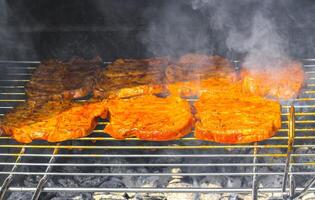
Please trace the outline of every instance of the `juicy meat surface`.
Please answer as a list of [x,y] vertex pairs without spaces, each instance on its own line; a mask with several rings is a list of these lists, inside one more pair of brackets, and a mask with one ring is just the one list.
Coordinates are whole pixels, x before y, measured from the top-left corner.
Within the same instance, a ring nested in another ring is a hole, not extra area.
[[241,77],[243,82],[243,86],[244,90],[248,91],[261,96],[267,96],[272,98],[281,99],[288,99],[295,98],[298,94],[303,85],[304,79],[304,72],[301,63],[293,61],[289,61],[279,64],[281,65],[277,67],[272,66],[262,67],[245,68],[241,70]]
[[214,142],[234,144],[243,143],[248,143],[263,140],[272,137],[281,126],[281,109],[279,103],[265,98],[248,94],[229,95],[225,95],[225,97],[214,95],[210,93],[203,93],[200,98],[195,104],[197,121],[195,127],[195,137],[202,140],[214,141]]
[[151,59],[119,59],[114,62],[105,68],[102,73],[101,78],[98,82],[94,91],[94,97],[102,99],[109,98],[126,98],[134,96],[149,94],[158,94],[164,91],[163,81],[164,77],[164,70],[168,62],[168,58],[153,58]]
[[193,125],[193,117],[191,113],[189,102],[178,97],[173,97],[161,98],[151,95],[145,95],[126,99],[117,99],[109,100],[108,105],[110,117],[110,123],[105,127],[104,132],[118,139],[123,139],[127,137],[136,137],[144,140],[155,141],[162,141],[178,139],[184,136],[190,132]]
[[77,103],[60,101],[52,101],[42,104],[38,104],[33,101],[29,101],[18,106],[8,113],[4,115],[0,122],[0,132],[7,135],[11,135],[16,141],[23,143],[29,143],[33,140],[46,140],[50,142],[56,142],[73,139],[89,135],[95,127],[97,123],[96,118],[99,117],[105,117],[107,113],[106,102]]
[[239,81],[233,82],[229,81],[231,80],[218,78],[213,77],[213,78],[204,79],[199,81],[194,81],[178,82],[171,84],[168,85],[168,89],[169,93],[175,96],[188,97],[200,96],[201,95],[206,92],[215,94],[220,95],[224,95],[227,91],[231,95],[233,95],[229,92],[232,92],[231,88],[233,88],[233,92],[242,92],[242,86],[240,82]]
[[233,67],[228,60],[218,56],[210,56],[199,54],[186,54],[180,58],[176,64],[169,65],[166,69],[165,73],[166,75],[167,88],[169,92],[174,95],[185,97],[198,96],[204,91],[208,89],[208,82],[214,82],[219,83],[220,81],[227,82],[233,82],[237,80],[237,75]]
[[49,60],[44,62],[40,64],[33,74],[30,81],[26,86],[26,93],[29,99],[36,100],[47,100],[74,99],[86,96],[87,95],[92,92],[99,75],[100,71],[101,59],[97,58],[90,60],[86,60],[78,58],[74,58],[68,62],[64,62],[56,60]]

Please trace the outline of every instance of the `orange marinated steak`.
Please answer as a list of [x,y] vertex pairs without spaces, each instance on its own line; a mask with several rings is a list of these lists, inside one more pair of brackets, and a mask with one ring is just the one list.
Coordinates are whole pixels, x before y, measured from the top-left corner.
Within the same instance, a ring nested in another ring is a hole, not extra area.
[[98,81],[97,85],[94,91],[94,97],[99,99],[114,98],[127,98],[140,95],[151,94],[158,94],[164,92],[163,79],[164,81],[164,70],[168,62],[168,58],[152,58],[150,59],[119,59],[114,62],[103,70],[100,81]]
[[197,120],[195,127],[195,137],[198,139],[230,144],[247,143],[264,140],[272,137],[281,126],[281,112],[280,103],[257,96],[245,94],[233,95],[218,96],[210,93],[203,93],[200,98],[195,104],[197,112],[196,116]]
[[282,63],[278,66],[256,67],[249,68],[245,68],[241,70],[241,77],[243,82],[243,86],[244,90],[248,91],[261,96],[266,96],[277,99],[288,99],[295,98],[298,94],[303,85],[304,79],[304,72],[301,63],[293,61],[289,61]]
[[222,85],[228,82],[230,83],[236,81],[237,77],[236,73],[233,67],[228,60],[218,56],[210,56],[199,54],[186,54],[180,58],[176,64],[169,65],[166,69],[166,76],[167,88],[170,94],[184,97],[199,96],[203,92],[209,89],[209,82],[211,87],[212,83],[218,84],[222,81]]
[[95,58],[91,60],[86,60],[79,58],[75,58],[67,62],[55,60],[50,60],[42,62],[35,71],[32,76],[30,82],[26,86],[26,93],[29,99],[36,100],[49,100],[74,99],[83,97],[87,95],[92,92],[98,77],[101,70],[100,66],[102,62],[100,58]]
[[178,97],[172,97],[162,98],[151,95],[145,95],[143,96],[135,97],[128,99],[123,99],[109,100],[108,104],[110,117],[110,123],[105,128],[104,132],[118,139],[124,139],[128,137],[136,137],[140,139],[152,141],[162,141],[178,139],[184,136],[190,132],[193,125],[193,117],[191,113],[189,102]]
[[33,101],[29,101],[18,106],[4,116],[0,122],[0,132],[3,134],[10,135],[19,142],[24,143],[29,143],[33,140],[46,140],[50,142],[56,142],[73,139],[89,135],[95,127],[97,123],[96,118],[99,117],[105,117],[107,112],[106,102],[77,103],[58,101],[52,101],[42,104],[38,104]]
[[[168,85],[168,89],[172,95],[184,97],[190,97],[199,96],[206,92],[210,93],[214,93],[219,95],[222,94],[222,95],[226,93],[227,92],[242,92],[243,89],[240,81],[231,82],[230,80],[217,78],[212,77],[214,78],[210,78],[198,81],[176,82],[178,83],[170,84]],[[233,91],[231,91],[231,88],[233,88]]]

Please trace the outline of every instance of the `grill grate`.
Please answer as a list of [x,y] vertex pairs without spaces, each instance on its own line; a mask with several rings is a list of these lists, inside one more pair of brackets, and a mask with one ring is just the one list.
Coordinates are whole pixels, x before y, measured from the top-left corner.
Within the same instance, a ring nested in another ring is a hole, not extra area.
[[[224,145],[196,140],[191,134],[179,140],[168,142],[146,142],[133,138],[129,138],[124,141],[118,141],[102,133],[103,128],[108,122],[100,122],[91,136],[58,143],[49,143],[41,141],[36,141],[30,144],[20,144],[5,136],[0,136],[0,184],[1,188],[0,199],[6,194],[12,192],[33,192],[33,198],[37,199],[42,192],[121,192],[136,192],[153,193],[166,192],[195,193],[243,193],[251,195],[255,198],[265,193],[274,193],[283,194],[282,184],[274,185],[265,183],[268,178],[278,176],[283,180],[286,169],[288,169],[288,180],[296,179],[296,192],[301,191],[307,185],[304,180],[310,180],[315,174],[315,123],[315,59],[303,59],[304,67],[308,78],[299,98],[294,101],[295,110],[295,135],[291,153],[288,153],[289,111],[291,102],[284,102],[282,109],[282,127],[276,136],[266,141],[251,144],[239,145]],[[102,187],[80,184],[74,185],[70,184],[54,185],[48,184],[50,180],[55,179],[75,178],[79,176],[103,177],[119,177],[123,180],[129,180],[144,177],[157,177],[161,180],[169,181],[173,176],[181,176],[202,182],[205,178],[220,180],[227,180],[236,176],[242,180],[242,184],[238,186],[228,185],[221,187],[211,187],[200,184],[185,188],[173,188],[159,185],[152,187],[142,187],[136,184],[132,185]],[[36,68],[38,61],[0,61],[0,116],[5,113],[21,102],[25,101],[24,84],[29,80],[32,73]],[[22,184],[31,177],[37,177],[35,184]],[[289,165],[286,166],[287,154],[291,155]],[[172,168],[181,168],[181,172],[173,173]],[[284,191],[289,192],[290,184],[286,184]],[[309,187],[307,191],[315,191],[315,187]],[[145,168],[146,170],[137,170]]]

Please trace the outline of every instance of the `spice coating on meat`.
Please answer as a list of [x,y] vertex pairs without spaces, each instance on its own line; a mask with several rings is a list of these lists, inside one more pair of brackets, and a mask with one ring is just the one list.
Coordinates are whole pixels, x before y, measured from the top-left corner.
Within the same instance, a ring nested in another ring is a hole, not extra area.
[[198,139],[230,144],[247,143],[264,140],[272,137],[281,126],[281,111],[280,104],[274,101],[265,99],[261,97],[247,94],[231,95],[226,94],[225,97],[215,95],[208,93],[203,93],[200,98],[195,104],[197,112],[196,116],[197,120],[195,128],[195,137]]
[[43,104],[39,104],[29,101],[18,106],[4,116],[0,122],[0,130],[2,134],[10,135],[19,142],[24,143],[29,143],[33,140],[46,140],[50,142],[56,142],[73,139],[89,135],[95,127],[97,123],[96,118],[99,117],[105,117],[107,113],[106,102],[76,103],[61,101],[50,101]]
[[212,77],[214,78],[210,78],[198,81],[193,81],[179,82],[172,84],[168,85],[168,89],[171,94],[175,96],[188,97],[200,96],[201,95],[206,92],[209,93],[214,93],[219,95],[223,95],[223,93],[227,92],[231,92],[231,86],[233,89],[234,87],[233,92],[242,92],[243,90],[241,83],[239,81],[235,82],[231,82],[231,81],[226,79],[216,78]]
[[164,78],[164,70],[168,62],[168,58],[154,58],[150,59],[119,59],[114,62],[103,70],[100,81],[99,80],[93,93],[95,98],[103,99],[108,98],[126,98],[134,96],[150,94],[158,94],[164,92],[163,80]]
[[87,60],[76,58],[68,62],[64,62],[56,60],[52,60],[46,61],[39,65],[33,74],[31,80],[26,86],[26,93],[30,100],[48,100],[73,99],[80,98],[86,96],[91,93],[94,87],[100,73],[101,69],[100,70],[101,59],[97,58],[91,60]]
[[243,86],[244,90],[248,91],[261,96],[267,96],[272,98],[281,99],[287,99],[295,98],[298,94],[303,85],[304,79],[304,72],[301,63],[293,61],[287,61],[277,66],[255,67],[249,68],[245,68],[241,70],[241,77],[243,82]]
[[176,64],[169,65],[166,69],[165,73],[166,75],[167,88],[170,94],[185,97],[198,96],[209,88],[207,84],[213,82],[220,83],[218,82],[223,81],[222,85],[228,82],[233,82],[237,80],[237,75],[233,67],[228,60],[218,56],[210,56],[199,54],[186,54],[180,58]]
[[193,125],[193,117],[191,113],[190,106],[188,102],[178,97],[173,97],[161,98],[151,95],[145,95],[127,99],[117,99],[109,100],[108,105],[110,117],[110,123],[105,127],[104,132],[107,133],[113,137],[119,139],[124,139],[127,137],[136,137],[143,140],[156,141],[162,141],[178,139],[189,133]]

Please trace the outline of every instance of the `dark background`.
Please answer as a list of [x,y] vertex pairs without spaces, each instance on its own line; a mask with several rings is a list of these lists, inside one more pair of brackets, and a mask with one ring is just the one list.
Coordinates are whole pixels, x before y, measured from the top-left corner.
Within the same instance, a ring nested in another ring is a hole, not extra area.
[[[185,27],[189,29],[195,29],[195,25],[200,26],[208,24],[209,19],[198,10],[192,10],[190,1],[158,0],[87,0],[75,1],[53,0],[26,0],[22,1],[14,0],[0,0],[0,48],[0,59],[35,60],[53,57],[58,58],[68,58],[74,55],[78,56],[89,57],[100,55],[104,60],[109,61],[119,57],[147,57],[153,55],[143,43],[141,38],[147,31],[152,20],[162,16],[165,4],[177,3],[195,22],[193,27]],[[292,57],[307,58],[315,57],[314,43],[315,39],[315,2],[310,0],[280,0],[278,1],[270,1],[271,5],[266,15],[275,21],[277,27],[286,38],[289,43],[289,52]],[[226,33],[221,30],[213,30],[210,25],[209,30],[211,53],[222,54],[227,54],[225,39]],[[235,9],[231,11],[234,17],[234,25],[243,26],[242,22],[248,20],[249,16],[256,4],[251,2],[246,6],[238,4],[238,1],[227,0],[231,5],[235,5]],[[199,49],[187,48],[181,43],[183,51],[197,51]]]

